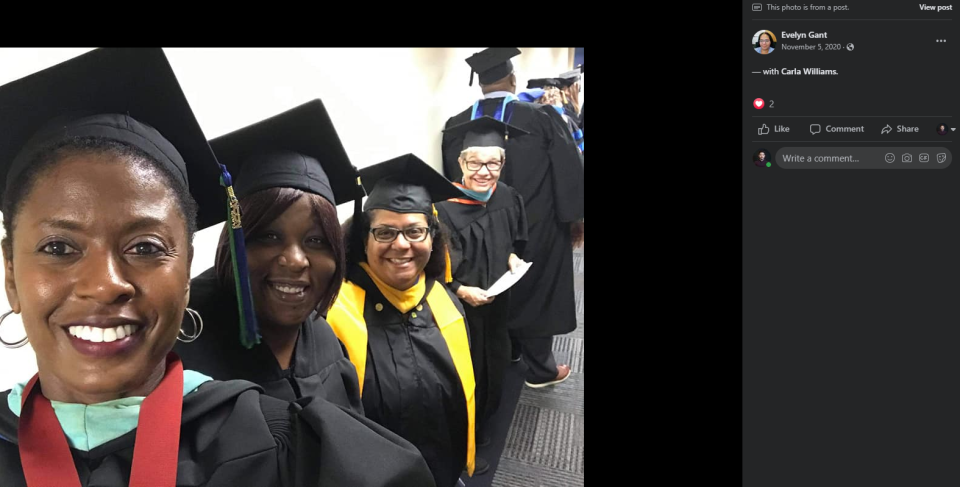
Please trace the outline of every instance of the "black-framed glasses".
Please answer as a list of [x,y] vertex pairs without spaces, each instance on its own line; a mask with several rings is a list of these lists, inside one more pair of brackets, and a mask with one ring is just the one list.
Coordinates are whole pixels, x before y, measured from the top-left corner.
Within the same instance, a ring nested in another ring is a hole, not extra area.
[[369,232],[373,234],[375,240],[382,243],[390,243],[394,241],[401,232],[408,242],[421,242],[425,240],[427,236],[432,234],[430,228],[423,226],[409,227],[402,229],[386,226],[371,228]]
[[465,166],[471,171],[479,171],[481,167],[486,166],[488,170],[492,172],[501,170],[503,164],[502,161],[498,161],[483,163],[472,161],[466,161]]

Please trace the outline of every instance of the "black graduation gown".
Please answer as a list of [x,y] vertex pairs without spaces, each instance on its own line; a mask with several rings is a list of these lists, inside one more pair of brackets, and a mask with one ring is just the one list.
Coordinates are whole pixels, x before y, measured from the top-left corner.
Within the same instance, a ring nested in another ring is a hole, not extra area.
[[[523,248],[528,237],[526,217],[522,198],[518,192],[504,183],[498,182],[496,189],[486,205],[471,205],[448,201],[436,204],[440,219],[450,230],[450,249],[453,280],[448,286],[454,294],[461,285],[487,289],[509,270],[508,261],[511,252],[523,258]],[[503,379],[510,362],[510,341],[506,321],[510,295],[510,290],[496,297],[492,304],[475,307],[461,300],[470,328],[471,355],[476,379],[476,413],[478,430],[484,430],[485,422],[497,409],[500,403]]]
[[571,103],[565,103],[563,107],[564,114],[568,116],[573,122],[574,120],[574,124],[578,128],[582,129],[579,123],[579,116]]
[[434,285],[442,286],[460,313],[465,314],[459,301],[443,284],[427,278],[424,300],[405,317],[389,303],[363,269],[352,265],[346,278],[366,291],[363,316],[367,329],[367,351],[362,399],[365,416],[406,439],[419,449],[431,470],[438,487],[454,487],[466,465],[468,429],[467,408],[462,384],[447,344],[435,322],[426,298]]
[[239,321],[235,294],[232,289],[224,289],[220,284],[214,268],[210,268],[191,281],[191,294],[189,307],[199,312],[204,321],[204,331],[197,340],[191,343],[177,343],[173,350],[180,356],[185,368],[197,371],[219,380],[242,379],[257,383],[271,396],[290,401],[304,397],[317,396],[363,415],[356,370],[345,354],[342,345],[322,317],[314,316],[302,325],[290,367],[283,371],[267,344],[262,342],[251,349],[244,348],[239,341]]
[[[524,260],[534,263],[527,275],[512,288],[508,325],[513,336],[520,338],[546,337],[568,333],[576,329],[572,249],[569,223],[584,217],[584,171],[582,160],[562,117],[553,107],[522,102],[513,102],[508,105],[505,120],[531,133],[509,139],[506,144],[507,161],[500,179],[520,192],[523,198],[527,215],[529,239],[524,250]],[[444,133],[442,141],[443,166],[446,177],[454,181],[462,180],[462,175],[457,160],[462,148],[462,138]],[[494,98],[481,101],[483,113],[491,116],[504,99]],[[446,128],[470,121],[471,108],[447,120]]]
[[[213,381],[202,384],[198,390],[184,396],[176,486],[236,487],[241,486],[402,486],[417,487],[434,485],[432,477],[420,454],[411,444],[369,420],[318,398],[305,398],[293,404],[264,395],[259,387],[247,381]],[[136,434],[135,430],[87,452],[70,449],[83,487],[124,487],[128,485]],[[26,487],[18,450],[18,417],[7,408],[7,390],[0,397],[0,482],[5,487]]]
[[578,120],[568,115],[566,111],[561,112],[561,118],[563,119],[568,131],[576,144],[578,141],[577,133],[579,130]]
[[575,119],[569,117],[564,114],[563,117],[567,125],[568,130],[573,138],[575,143],[580,150],[581,165],[583,163],[583,159],[582,155],[584,147],[582,144],[583,142],[583,134],[581,129],[579,128],[578,123]]

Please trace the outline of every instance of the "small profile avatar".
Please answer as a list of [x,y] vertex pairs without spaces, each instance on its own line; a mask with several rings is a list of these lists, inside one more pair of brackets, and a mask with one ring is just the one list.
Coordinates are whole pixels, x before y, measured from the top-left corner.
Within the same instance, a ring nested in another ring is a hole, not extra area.
[[769,151],[765,149],[760,149],[753,154],[753,158],[754,164],[758,167],[772,167],[772,157]]
[[777,41],[775,36],[770,30],[762,30],[754,34],[752,41],[755,51],[760,54],[765,55],[774,52]]
[[945,135],[950,132],[950,128],[947,124],[943,123],[942,123],[938,125],[937,132],[940,136]]

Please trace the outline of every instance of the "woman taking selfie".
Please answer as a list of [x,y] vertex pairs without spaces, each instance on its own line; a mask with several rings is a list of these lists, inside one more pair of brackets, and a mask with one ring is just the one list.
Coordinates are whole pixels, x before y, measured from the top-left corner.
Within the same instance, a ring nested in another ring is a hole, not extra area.
[[27,337],[6,346],[33,345],[39,372],[28,381],[0,394],[0,474],[4,487],[305,485],[433,485],[430,475],[416,449],[397,436],[320,398],[291,403],[263,395],[255,384],[244,381],[217,381],[187,369],[171,350],[175,341],[193,339],[201,332],[200,317],[188,308],[193,232],[218,217],[196,209],[208,207],[221,172],[161,49],[100,49],[1,87],[0,184],[3,192],[5,291],[12,310],[23,322]]

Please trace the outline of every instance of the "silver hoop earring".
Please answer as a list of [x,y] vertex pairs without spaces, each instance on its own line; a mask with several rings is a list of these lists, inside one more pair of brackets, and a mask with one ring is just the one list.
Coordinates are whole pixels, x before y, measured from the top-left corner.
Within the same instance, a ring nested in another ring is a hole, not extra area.
[[183,337],[182,339],[178,334],[177,340],[186,343],[190,343],[196,340],[201,334],[203,330],[203,323],[202,318],[198,312],[190,308],[185,308],[187,315],[189,315],[194,324],[194,335],[187,335],[181,327],[180,333]]
[[[0,337],[0,343],[6,348],[10,349],[14,349],[22,347],[28,343],[28,338],[26,335],[23,339],[13,343],[9,343],[4,341]],[[11,310],[0,316],[0,326],[1,328],[4,319],[15,312]]]

